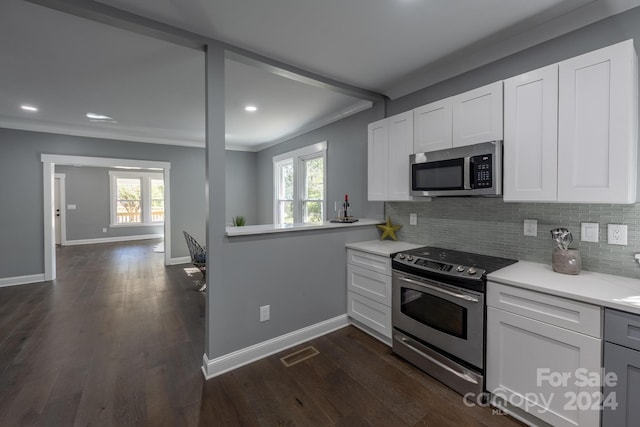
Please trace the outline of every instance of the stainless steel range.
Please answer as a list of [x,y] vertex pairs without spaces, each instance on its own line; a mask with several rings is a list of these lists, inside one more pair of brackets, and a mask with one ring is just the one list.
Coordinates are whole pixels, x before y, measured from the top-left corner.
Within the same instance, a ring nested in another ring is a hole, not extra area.
[[485,299],[487,274],[518,261],[514,260],[430,247],[425,247],[392,255],[393,275],[392,296],[393,351],[461,394],[469,392],[482,393],[484,389],[485,320],[486,316]]

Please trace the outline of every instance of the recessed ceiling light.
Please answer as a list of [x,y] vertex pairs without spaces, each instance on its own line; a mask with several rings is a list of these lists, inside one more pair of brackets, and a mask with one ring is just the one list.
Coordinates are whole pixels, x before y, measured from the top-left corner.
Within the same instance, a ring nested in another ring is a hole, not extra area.
[[21,108],[23,110],[33,112],[37,112],[38,110],[38,108],[30,105],[21,105],[20,109]]
[[245,107],[245,111],[252,112],[253,112],[257,111],[257,107],[253,105],[249,105]]
[[100,114],[92,113],[90,112],[86,114],[86,116],[87,118],[95,120],[114,120],[112,117]]

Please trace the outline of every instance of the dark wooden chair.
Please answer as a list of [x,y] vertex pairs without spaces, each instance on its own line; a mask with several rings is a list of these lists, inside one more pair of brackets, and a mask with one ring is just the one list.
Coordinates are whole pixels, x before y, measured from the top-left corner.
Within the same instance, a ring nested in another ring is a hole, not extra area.
[[196,284],[196,290],[200,292],[205,291],[207,286],[206,277],[206,266],[207,256],[206,247],[201,246],[192,236],[185,231],[183,231],[184,236],[188,247],[192,264],[203,274],[203,279]]

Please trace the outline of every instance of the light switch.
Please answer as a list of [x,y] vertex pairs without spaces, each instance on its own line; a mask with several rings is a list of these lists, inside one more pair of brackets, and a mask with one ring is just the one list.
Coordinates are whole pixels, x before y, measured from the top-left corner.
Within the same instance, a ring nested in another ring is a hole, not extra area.
[[76,209],[76,205],[74,204],[69,204],[68,206],[67,204],[67,209],[70,210],[74,210]]
[[581,240],[588,242],[599,242],[599,223],[581,223]]
[[410,213],[409,222],[410,225],[417,225],[417,214],[415,213]]

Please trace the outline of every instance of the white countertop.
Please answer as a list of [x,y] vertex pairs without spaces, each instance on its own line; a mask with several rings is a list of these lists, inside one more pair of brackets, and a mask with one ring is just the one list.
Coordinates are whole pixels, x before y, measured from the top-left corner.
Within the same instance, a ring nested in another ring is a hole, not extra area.
[[226,227],[226,235],[230,237],[239,236],[254,235],[276,233],[327,229],[346,228],[382,224],[383,220],[368,219],[364,218],[354,223],[332,223],[328,221],[321,223],[301,223],[282,225],[270,224],[252,225],[237,227]]
[[417,248],[424,246],[423,244],[417,244],[408,242],[404,242],[388,240],[381,241],[381,239],[361,242],[351,243],[344,245],[348,248],[355,249],[377,255],[385,256],[389,256],[393,253],[400,252]]
[[518,262],[488,275],[488,280],[500,283],[542,292],[575,300],[634,313],[640,315],[640,280],[636,279],[599,273],[584,271],[577,275],[570,275],[553,272],[551,265],[522,261]]

